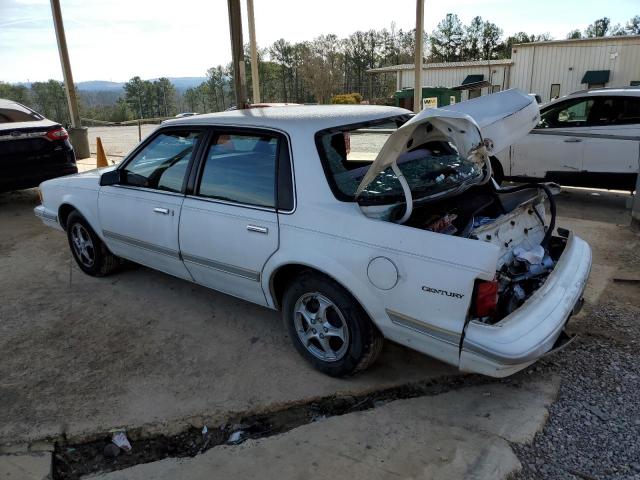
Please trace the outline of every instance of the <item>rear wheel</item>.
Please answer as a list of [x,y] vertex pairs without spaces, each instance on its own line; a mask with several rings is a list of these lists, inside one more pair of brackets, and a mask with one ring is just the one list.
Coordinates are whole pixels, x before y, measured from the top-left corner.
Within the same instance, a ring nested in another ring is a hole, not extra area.
[[105,276],[115,271],[120,264],[120,259],[110,252],[88,223],[78,212],[75,211],[69,214],[66,223],[66,229],[69,243],[72,254],[78,265],[84,273],[93,276]]
[[283,317],[294,345],[301,355],[317,369],[330,376],[348,376],[363,370],[373,364],[381,352],[383,344],[383,337],[360,306],[347,291],[332,280],[319,274],[310,272],[302,274],[288,286],[283,299]]

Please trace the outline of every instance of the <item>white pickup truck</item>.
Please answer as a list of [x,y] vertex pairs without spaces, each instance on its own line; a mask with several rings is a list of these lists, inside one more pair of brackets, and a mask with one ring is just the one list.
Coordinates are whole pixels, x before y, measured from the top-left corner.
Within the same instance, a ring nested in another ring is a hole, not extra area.
[[[536,101],[513,89],[453,110],[428,109],[413,117],[406,109],[369,106],[305,106],[260,108],[189,117],[165,122],[128,155],[120,165],[44,182],[40,187],[43,203],[34,210],[46,225],[65,231],[74,257],[84,273],[97,276],[113,273],[123,258],[276,310],[281,310],[295,348],[318,369],[330,375],[350,375],[374,363],[386,338],[465,370],[500,377],[519,371],[568,339],[563,332],[568,319],[580,306],[591,263],[591,250],[583,240],[560,227],[555,235],[555,205],[547,185],[500,189],[492,178],[489,157],[528,132],[539,120]],[[551,201],[551,220],[545,219],[544,199]]]

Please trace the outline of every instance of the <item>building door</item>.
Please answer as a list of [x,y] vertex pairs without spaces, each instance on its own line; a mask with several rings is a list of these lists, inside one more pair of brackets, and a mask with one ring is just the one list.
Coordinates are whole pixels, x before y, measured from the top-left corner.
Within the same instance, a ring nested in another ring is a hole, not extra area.
[[481,89],[477,88],[478,89],[474,89],[468,90],[468,99],[472,99],[477,98],[481,96]]

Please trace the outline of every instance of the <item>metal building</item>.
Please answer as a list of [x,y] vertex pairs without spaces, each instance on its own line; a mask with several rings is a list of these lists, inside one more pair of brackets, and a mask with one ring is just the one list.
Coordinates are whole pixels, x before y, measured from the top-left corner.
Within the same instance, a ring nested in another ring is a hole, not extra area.
[[[478,84],[476,88],[470,90],[466,89],[462,92],[462,100],[502,90],[508,88],[509,73],[512,63],[512,59],[490,60],[441,63],[427,63],[423,65],[423,86],[440,87],[447,87],[466,86],[472,84]],[[368,70],[368,73],[396,73],[396,87],[398,91],[409,88],[413,88],[414,78],[414,64],[403,64],[399,65],[377,68]],[[485,82],[481,85],[477,82]]]
[[[456,88],[462,90],[462,100],[468,99],[509,88],[519,88],[530,93],[539,94],[543,102],[583,89],[594,87],[640,85],[640,36],[607,37],[537,42],[513,45],[511,59],[487,61],[476,61],[423,64],[423,86]],[[368,70],[369,74],[395,73],[397,90],[413,88],[414,64],[406,64]]]
[[514,63],[512,71],[511,85],[529,92],[539,94],[544,102],[586,88],[640,85],[640,36],[620,36],[588,39],[563,40],[514,45],[511,58]]

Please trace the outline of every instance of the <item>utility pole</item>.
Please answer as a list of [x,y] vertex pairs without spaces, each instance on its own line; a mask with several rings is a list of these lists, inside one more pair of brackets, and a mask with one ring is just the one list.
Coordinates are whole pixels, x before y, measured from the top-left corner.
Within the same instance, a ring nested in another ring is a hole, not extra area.
[[241,13],[240,0],[228,0],[228,8],[232,54],[232,61],[234,76],[234,86],[236,101],[236,108],[241,109],[246,108],[247,102],[245,69],[244,60]]
[[251,63],[252,85],[253,97],[252,99],[253,103],[261,103],[259,80],[259,70],[257,54],[256,34],[255,27],[254,11],[253,0],[247,0],[247,10],[249,29],[250,41]]
[[423,52],[423,41],[424,5],[424,0],[416,0],[416,21],[415,44],[415,63],[414,90],[414,102],[413,109],[415,113],[421,112],[422,106],[422,74]]
[[75,151],[76,158],[86,158],[90,157],[90,152],[88,138],[88,129],[81,126],[81,121],[69,57],[61,11],[59,0],[51,0],[51,5],[55,31],[63,74],[64,81],[72,126],[69,130],[70,139]]

